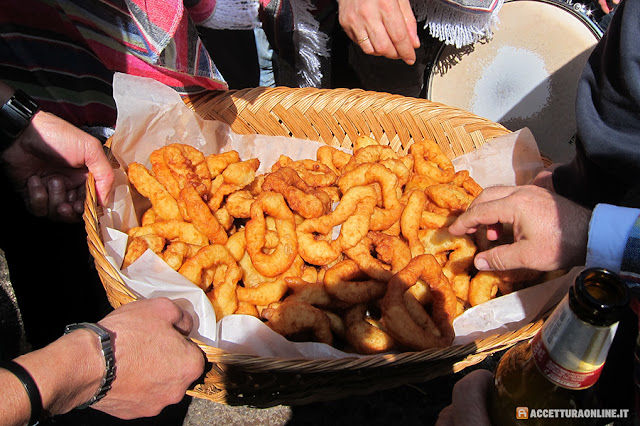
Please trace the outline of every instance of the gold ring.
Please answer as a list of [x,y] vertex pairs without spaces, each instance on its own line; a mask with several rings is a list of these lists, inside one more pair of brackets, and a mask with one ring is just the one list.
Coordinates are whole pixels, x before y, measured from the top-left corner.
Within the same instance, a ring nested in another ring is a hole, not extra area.
[[357,42],[357,44],[361,44],[366,41],[369,40],[369,37],[367,36]]

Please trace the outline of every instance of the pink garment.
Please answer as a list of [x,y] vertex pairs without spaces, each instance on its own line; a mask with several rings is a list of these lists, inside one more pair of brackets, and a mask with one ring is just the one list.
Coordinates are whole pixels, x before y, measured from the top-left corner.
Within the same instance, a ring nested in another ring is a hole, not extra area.
[[82,0],[58,0],[59,7],[64,11],[65,15],[76,27],[92,50],[109,69],[129,74],[153,78],[176,89],[183,94],[205,90],[228,90],[227,85],[198,36],[198,33],[190,13],[195,12],[199,20],[214,13],[216,0],[202,0],[193,7],[186,9],[182,0],[104,0],[89,2]]

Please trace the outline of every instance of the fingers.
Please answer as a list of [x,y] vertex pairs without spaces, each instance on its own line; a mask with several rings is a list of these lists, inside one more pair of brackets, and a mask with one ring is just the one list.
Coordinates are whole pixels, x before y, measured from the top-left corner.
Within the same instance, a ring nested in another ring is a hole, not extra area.
[[441,411],[437,420],[436,426],[470,425],[487,426],[491,425],[487,407],[493,380],[493,375],[490,371],[483,369],[478,369],[468,374],[456,383],[452,392],[452,404],[446,407]]
[[494,224],[492,225],[487,225],[486,230],[486,236],[489,241],[495,241],[499,239],[502,232],[502,224]]
[[40,178],[37,176],[33,176],[27,180],[27,200],[29,208],[33,215],[40,217],[45,217],[48,213],[48,194],[47,189]]
[[89,144],[86,149],[85,156],[85,164],[89,171],[94,176],[97,196],[99,204],[104,206],[107,202],[115,178],[115,174],[111,165],[105,153],[104,152],[102,144],[96,139],[92,138],[94,142]]
[[413,65],[416,59],[415,50],[420,44],[417,32],[417,24],[408,0],[388,1],[375,1],[369,2],[356,0],[339,2],[340,12],[339,10],[340,23],[347,34],[365,53],[377,56],[382,56],[392,59],[403,59],[408,65]]
[[161,297],[131,302],[116,309],[99,321],[115,335],[115,354],[118,373],[109,392],[106,397],[94,405],[94,408],[123,419],[130,419],[157,415],[163,408],[181,400],[190,386],[204,372],[205,360],[204,354],[196,344],[184,336],[193,327],[193,321],[189,314],[174,302],[165,297]]
[[180,312],[179,317],[177,321],[173,322],[174,327],[182,334],[186,336],[190,333],[193,327],[193,319],[189,313],[182,309],[178,308]]
[[48,211],[55,216],[58,212],[58,206],[63,206],[61,205],[66,204],[66,208],[60,210],[65,215],[73,211],[67,203],[67,192],[64,181],[58,177],[54,177],[49,179],[47,183],[48,195]]
[[553,184],[553,171],[562,164],[560,163],[554,163],[537,174],[534,178],[530,183],[531,185],[535,185],[546,189],[552,192],[555,192]]
[[417,22],[409,1],[401,1],[399,4],[401,12],[404,18],[407,34],[409,35],[410,39],[413,49],[416,49],[420,47],[420,39],[417,32]]
[[[71,223],[79,220],[82,214],[83,208],[83,203],[80,207],[80,211],[77,210],[78,206],[74,204],[78,192],[74,190],[67,191],[65,181],[62,177],[52,177],[43,179],[38,176],[31,176],[27,182],[27,205],[34,216],[39,217],[47,217],[51,220]],[[74,202],[69,202],[72,198]]]
[[164,317],[166,321],[167,321],[183,335],[188,335],[191,331],[193,327],[193,319],[190,314],[173,301],[165,297],[161,297],[152,299],[142,302],[153,304],[152,308],[156,311],[159,316]]
[[79,216],[83,215],[84,209],[84,205],[86,194],[85,186],[81,185],[75,190],[68,191],[67,196],[67,202],[70,206],[74,215]]
[[[404,61],[409,65],[414,65],[416,58],[415,50],[419,45],[419,40],[417,34],[417,25],[408,0],[398,1],[398,6],[397,13],[387,14],[383,14],[382,19],[389,39],[390,39],[398,58]],[[417,40],[418,46],[415,45]]]
[[453,405],[449,405],[442,410],[439,414],[437,419],[436,426],[451,426],[455,425],[453,417],[454,411]]
[[401,57],[390,35],[385,27],[382,18],[380,20],[364,30],[359,31],[358,34],[362,34],[362,38],[355,40],[363,51],[364,52],[370,55],[386,57],[390,59],[398,59]]
[[450,234],[458,236],[467,233],[474,233],[479,225],[492,225],[504,223],[513,223],[514,219],[513,210],[514,206],[504,201],[504,198],[512,194],[516,189],[516,187],[499,186],[487,188],[478,195],[463,214],[459,216],[449,228]]
[[619,0],[598,0],[598,3],[605,14],[608,14],[613,10],[609,3],[616,5],[619,4]]
[[530,242],[526,240],[522,240],[509,244],[499,245],[491,249],[478,253],[474,259],[474,266],[479,270],[508,270],[521,268],[526,265],[522,260],[522,254],[526,252]]
[[452,404],[454,408],[454,424],[459,425],[467,425],[472,424],[480,426],[487,426],[491,425],[487,408],[488,404],[489,396],[493,382],[493,375],[490,371],[483,369],[478,369],[468,374],[458,381],[454,387],[452,393]]
[[69,223],[78,222],[81,218],[84,210],[85,190],[83,184],[76,188],[71,185],[68,178],[60,176],[52,176],[44,178],[34,175],[29,178],[27,182],[27,188],[26,201],[29,208],[33,215],[39,217],[46,217],[51,220]]

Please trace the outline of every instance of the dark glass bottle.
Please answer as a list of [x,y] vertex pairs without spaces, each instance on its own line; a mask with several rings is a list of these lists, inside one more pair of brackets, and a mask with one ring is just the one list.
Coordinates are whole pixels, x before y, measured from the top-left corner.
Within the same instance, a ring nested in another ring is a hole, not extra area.
[[578,418],[576,409],[584,408],[595,409],[598,403],[590,389],[597,381],[603,367],[621,315],[629,300],[629,294],[624,281],[616,274],[604,269],[591,268],[583,271],[577,276],[567,295],[556,308],[541,329],[531,341],[519,343],[504,354],[495,370],[495,386],[491,401],[491,420],[497,425],[579,424],[583,425],[595,423],[593,418]]

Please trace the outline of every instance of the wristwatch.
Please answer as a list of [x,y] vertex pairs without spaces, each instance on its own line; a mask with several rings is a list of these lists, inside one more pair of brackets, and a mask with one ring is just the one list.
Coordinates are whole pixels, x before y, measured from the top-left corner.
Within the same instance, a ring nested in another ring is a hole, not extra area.
[[12,97],[0,108],[0,150],[3,150],[10,146],[13,142],[29,125],[34,115],[38,112],[39,108],[38,104],[29,96],[21,90],[16,90]]
[[100,387],[94,396],[86,402],[75,408],[83,409],[88,407],[103,398],[110,389],[115,376],[115,359],[112,339],[110,333],[104,328],[98,324],[84,322],[67,325],[64,332],[65,335],[77,329],[87,329],[92,331],[98,335],[100,341],[102,354],[105,362],[105,370]]

